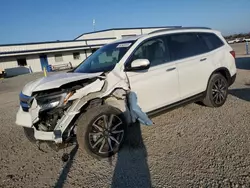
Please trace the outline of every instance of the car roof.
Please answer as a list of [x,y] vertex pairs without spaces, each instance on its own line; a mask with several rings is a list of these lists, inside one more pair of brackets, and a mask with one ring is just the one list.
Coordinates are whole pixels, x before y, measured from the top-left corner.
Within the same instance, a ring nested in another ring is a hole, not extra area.
[[181,27],[179,28],[170,28],[157,30],[147,34],[138,35],[134,36],[129,36],[125,38],[119,39],[112,42],[113,43],[128,42],[135,41],[139,39],[143,39],[148,38],[152,36],[156,36],[161,34],[174,33],[175,33],[175,31],[179,33],[180,32],[190,32],[194,31],[198,32],[202,31],[211,32],[213,33],[218,31],[214,30],[210,29],[212,28],[204,27]]

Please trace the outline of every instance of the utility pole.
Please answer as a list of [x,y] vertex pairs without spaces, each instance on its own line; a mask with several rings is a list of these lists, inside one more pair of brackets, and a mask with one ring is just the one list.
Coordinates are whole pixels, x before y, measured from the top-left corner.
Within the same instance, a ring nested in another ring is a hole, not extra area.
[[246,55],[249,55],[249,45],[247,40],[246,43]]
[[93,31],[95,31],[95,19],[93,19]]

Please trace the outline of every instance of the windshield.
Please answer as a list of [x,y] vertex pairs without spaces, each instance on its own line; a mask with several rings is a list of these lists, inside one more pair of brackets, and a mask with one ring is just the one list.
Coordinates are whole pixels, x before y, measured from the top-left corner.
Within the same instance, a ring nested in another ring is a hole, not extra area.
[[124,55],[132,45],[135,41],[128,41],[124,42],[108,44],[102,47],[95,52],[80,64],[74,71],[76,73],[87,73],[106,72],[111,71]]

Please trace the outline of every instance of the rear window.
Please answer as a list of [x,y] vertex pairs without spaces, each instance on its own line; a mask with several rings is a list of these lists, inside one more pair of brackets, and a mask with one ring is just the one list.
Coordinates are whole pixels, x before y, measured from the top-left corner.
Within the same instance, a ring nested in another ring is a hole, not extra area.
[[205,45],[203,41],[199,39],[198,35],[194,33],[181,33],[179,34],[174,34],[166,36],[167,38],[167,42],[171,56],[171,60],[177,60],[190,57],[197,55],[199,55],[207,52],[208,50],[207,46]]
[[224,44],[220,38],[216,35],[212,33],[199,33],[199,35],[204,41],[208,47],[210,51],[214,50],[224,45]]

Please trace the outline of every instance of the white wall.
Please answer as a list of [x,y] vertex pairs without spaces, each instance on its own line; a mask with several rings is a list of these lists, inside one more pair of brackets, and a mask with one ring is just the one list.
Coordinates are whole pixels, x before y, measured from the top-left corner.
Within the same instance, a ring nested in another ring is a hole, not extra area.
[[10,57],[6,57],[4,58],[0,58],[0,68],[1,70],[5,70],[7,68],[11,68],[18,67],[18,65],[16,59],[17,58]]
[[86,55],[85,51],[80,51],[80,53],[82,61],[86,59],[87,57],[87,53]]
[[[27,68],[31,67],[31,68],[33,72],[37,72],[41,71],[41,67],[40,60],[38,55],[34,56],[29,56],[23,57],[21,58],[26,58],[27,66],[23,66]],[[3,70],[10,68],[16,68],[21,66],[18,66],[17,59],[19,58],[15,57],[3,57],[5,58],[0,58],[0,69]]]
[[147,34],[154,31],[164,29],[168,29],[166,28],[150,28],[152,29],[148,28],[146,29],[142,29],[142,34]]
[[[69,52],[55,53],[49,54],[47,55],[48,61],[49,64],[52,65],[69,64],[67,63],[71,62],[73,67],[77,66],[78,65],[84,60],[86,59],[86,56],[84,51],[83,50],[81,51],[75,51],[80,53],[80,59],[74,59],[73,57],[73,53],[75,52]],[[55,59],[55,54],[62,54],[63,60],[60,62],[56,62]]]
[[126,30],[115,30],[115,35],[118,39],[122,38],[122,35],[141,35],[141,29],[130,29]]
[[63,51],[67,52],[71,47],[71,50],[78,50],[89,49],[88,45],[91,45],[97,47],[101,45],[109,43],[113,41],[115,39],[100,39],[96,40],[89,40],[79,41],[77,40],[65,42],[52,42],[36,44],[25,44],[2,46],[0,44],[0,58],[3,57],[7,57],[19,55],[26,55],[24,56],[30,55],[34,55],[38,53],[45,53],[43,54],[50,53],[63,52]]
[[78,38],[77,40],[89,39],[104,38],[111,38],[115,36],[114,31],[115,30],[111,30],[109,31],[97,32],[95,33],[85,34]]
[[[7,77],[19,75],[24,74],[30,73],[30,70],[28,65],[26,65],[28,66],[18,66],[17,61],[18,60],[14,57],[8,57],[4,58],[0,58],[0,72],[5,71],[5,72],[7,76]],[[27,63],[28,64],[28,61]]]
[[89,57],[92,53],[90,50],[86,50],[87,57]]
[[[17,59],[20,57],[0,57],[0,72],[4,71],[8,71],[11,76],[21,74],[23,73],[26,68],[26,70],[31,69],[32,72],[41,72],[42,70],[40,60],[40,56],[38,55],[27,55],[29,56],[24,56],[20,58],[25,58],[28,65],[23,67],[19,66],[18,67]],[[78,65],[89,56],[92,54],[90,50],[86,50],[86,54],[84,50],[80,50],[78,51],[74,51],[80,53],[80,59],[74,59],[73,54],[75,52],[65,52],[53,53],[47,54],[48,64],[50,65],[54,65],[65,64],[71,62],[73,67],[77,66]],[[63,58],[63,61],[59,62],[55,62],[55,54],[62,54]]]
[[33,73],[34,72],[38,72],[42,71],[40,60],[40,57],[38,55],[34,55],[32,56],[28,56],[26,57],[27,67],[30,67]]
[[82,46],[86,46],[86,41],[80,41],[74,40],[76,41],[58,42],[53,42],[32,44],[23,44],[15,45],[1,46],[0,44],[0,51],[4,53],[5,52],[10,52],[15,51],[22,52],[20,51],[37,50],[45,49],[62,48],[69,47]]
[[[87,34],[85,34],[76,40],[91,39],[108,38],[116,37],[118,39],[122,38],[121,37],[121,35],[129,35],[133,34],[140,35],[141,33],[141,29],[129,29],[125,30],[114,30],[99,32]],[[102,41],[89,41],[86,43],[91,44],[100,44],[106,42],[111,42],[110,39],[106,41],[102,40]]]
[[[118,39],[123,38],[120,36],[125,35],[137,35],[146,34],[156,30],[163,29],[166,29],[166,27],[164,28],[164,27],[162,28],[152,28],[138,29],[133,29],[115,30],[103,31],[94,33],[86,34],[83,35],[76,40],[80,40],[87,39],[106,38],[115,37]],[[89,44],[93,43],[94,44],[106,42],[107,41],[88,41],[88,45]],[[109,40],[108,40],[109,42],[111,41]]]

